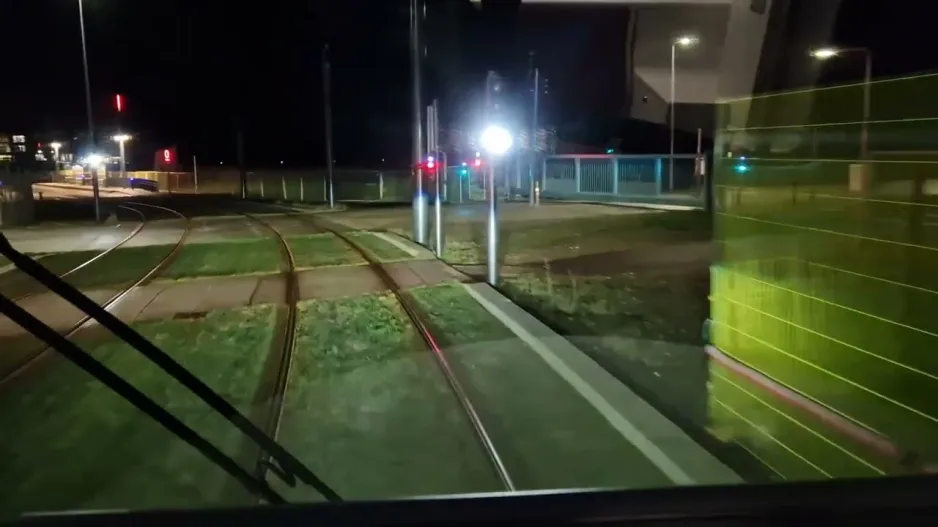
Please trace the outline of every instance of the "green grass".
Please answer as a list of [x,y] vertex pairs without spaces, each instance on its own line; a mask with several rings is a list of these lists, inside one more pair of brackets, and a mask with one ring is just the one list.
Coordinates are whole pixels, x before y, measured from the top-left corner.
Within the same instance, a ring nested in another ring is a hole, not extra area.
[[221,276],[273,272],[280,270],[284,264],[282,251],[276,240],[272,239],[255,240],[220,243],[204,243],[184,245],[180,253],[171,266],[161,276],[173,279],[206,276]]
[[[62,275],[88,260],[101,253],[101,251],[92,250],[68,252],[46,255],[36,261],[58,276]],[[43,290],[44,286],[18,269],[13,269],[0,275],[0,292],[9,297],[14,298]],[[0,267],[9,264],[8,259],[0,263]],[[35,260],[37,255],[31,255]]]
[[[287,391],[279,440],[346,499],[368,499],[495,490],[499,488],[474,437],[471,428],[429,353],[415,334],[402,310],[390,296],[368,296],[335,300],[302,302],[299,317],[297,347]],[[283,489],[293,499],[304,501],[321,499],[309,489]]]
[[396,261],[408,259],[413,259],[412,255],[371,233],[367,232],[355,232],[350,235],[355,241],[381,261]]
[[364,263],[363,259],[336,236],[332,234],[317,234],[319,235],[288,237],[287,241],[293,253],[297,268],[306,268],[336,265],[344,265]]
[[[172,250],[172,245],[152,245],[117,249],[74,272],[64,278],[66,282],[80,289],[88,289],[126,286],[140,279]],[[101,251],[75,251],[45,255],[36,261],[57,276],[61,276],[99,255]],[[18,270],[13,270],[0,276],[0,290],[6,295],[14,298],[25,295],[39,293],[47,290],[43,285]]]
[[502,287],[507,296],[566,336],[619,379],[637,390],[652,403],[699,426],[706,425],[706,368],[700,345],[701,326],[707,317],[707,294],[708,282],[706,267],[702,264],[700,270],[643,270],[606,277],[592,276],[583,277],[530,273],[503,278]]
[[[606,215],[559,220],[505,221],[501,224],[499,253],[501,261],[507,264],[541,262],[545,259],[558,259],[627,249],[646,242],[665,243],[708,239],[713,229],[708,214],[698,211],[675,211],[658,213]],[[444,252],[444,260],[451,264],[462,265],[480,264],[486,261],[486,229],[484,221],[468,223],[451,223],[446,226]],[[409,228],[394,228],[394,232],[410,238],[412,234]]]
[[496,446],[516,484],[523,489],[542,489],[588,487],[614,487],[643,488],[669,485],[669,480],[629,443],[584,399],[539,357],[493,317],[457,284],[415,289],[412,294],[428,314],[433,325],[441,330],[452,345],[447,352],[482,416]]
[[[63,360],[51,365],[34,378],[5,389],[0,398],[0,472],[0,519],[28,511],[72,509],[202,507],[232,504],[228,493],[231,481],[219,468],[91,377]],[[135,328],[246,413],[258,385],[273,326],[274,310],[269,305],[235,310],[210,312],[203,320],[168,320],[136,324]],[[147,360],[122,343],[97,337],[83,341],[93,355],[231,455],[238,449],[242,437],[234,428]]]

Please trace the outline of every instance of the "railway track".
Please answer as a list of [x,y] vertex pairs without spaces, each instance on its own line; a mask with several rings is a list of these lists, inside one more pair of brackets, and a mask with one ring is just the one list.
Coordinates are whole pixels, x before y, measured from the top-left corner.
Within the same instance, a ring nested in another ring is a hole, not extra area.
[[[268,375],[259,393],[260,404],[256,405],[257,413],[251,418],[269,437],[276,441],[279,431],[286,389],[295,349],[299,289],[296,273],[295,258],[287,240],[279,230],[270,223],[249,214],[244,215],[272,232],[280,247],[286,266],[284,270],[285,288],[285,302],[278,313],[277,328],[275,339],[268,362]],[[275,472],[280,479],[292,486],[296,484],[295,477],[275,464],[267,454],[255,446],[251,446],[253,452],[246,455],[248,462],[252,463],[256,475],[263,480],[268,470]]]
[[[176,216],[185,222],[182,234],[171,250],[153,266],[136,280],[100,304],[105,309],[115,304],[127,296],[135,289],[148,283],[169,266],[182,248],[189,233],[189,220],[181,212],[162,206],[136,202],[132,202],[122,206],[143,214],[140,210],[133,207],[147,207]],[[36,350],[28,360],[0,378],[0,390],[4,389],[17,380],[39,369],[48,362],[48,358],[54,355],[49,346],[44,346]],[[108,255],[138,234],[144,228],[146,220],[130,234],[113,247],[65,273],[67,275],[78,271]],[[91,321],[92,317],[84,314],[76,323],[63,332],[64,337],[71,339]]]
[[[89,259],[59,275],[59,278],[64,279],[86,268],[92,264],[104,258],[124,245],[139,234],[145,228],[147,221],[146,215],[139,209],[132,206],[124,205],[119,205],[118,208],[130,211],[140,216],[140,223],[125,237],[117,243]],[[18,302],[39,293],[31,291],[11,299],[15,302]]]
[[[324,220],[317,220],[294,214],[286,214],[292,218],[297,219],[321,232],[331,233],[341,240],[362,257],[388,290],[393,294],[434,359],[454,395],[471,424],[477,440],[485,453],[493,471],[506,490],[515,491],[516,487],[476,407],[460,381],[445,353],[439,337],[435,335],[427,321],[427,317],[412,299],[406,294],[373,254],[345,233],[341,227],[328,225]],[[279,364],[276,388],[271,394],[273,399],[269,408],[271,415],[276,415],[276,422],[268,424],[268,431],[275,440],[287,381],[295,336],[280,339],[292,348],[285,348]],[[288,305],[292,305],[292,319],[288,328],[295,333],[296,326],[296,302],[299,298],[299,290],[288,242],[278,233],[284,251],[290,255],[291,266],[287,286]],[[269,464],[260,463],[264,470],[270,468]]]

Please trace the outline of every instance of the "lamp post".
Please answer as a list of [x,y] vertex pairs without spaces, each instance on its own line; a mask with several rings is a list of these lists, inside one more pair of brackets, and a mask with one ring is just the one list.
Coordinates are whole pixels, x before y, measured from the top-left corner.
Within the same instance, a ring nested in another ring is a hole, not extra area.
[[670,97],[670,138],[669,161],[669,191],[673,191],[674,187],[674,166],[675,144],[676,82],[676,53],[678,48],[687,49],[692,47],[699,42],[697,37],[684,35],[678,38],[673,41],[671,47]]
[[125,142],[131,139],[131,136],[127,134],[118,134],[112,137],[112,139],[119,144],[120,166],[120,176],[122,179],[126,179],[126,171],[125,148]]
[[513,144],[513,138],[511,133],[503,127],[498,125],[491,125],[481,133],[480,142],[483,148],[490,156],[488,164],[488,184],[489,196],[487,224],[487,254],[488,282],[492,285],[496,285],[498,277],[498,232],[497,209],[497,193],[495,187],[495,171],[496,159],[501,157],[510,150]]
[[[86,103],[90,152],[96,151],[95,144],[92,107],[90,85],[90,77],[88,63],[87,50],[83,12],[83,0],[78,0],[80,32],[81,37]],[[95,218],[97,222],[101,222],[99,185],[95,169],[92,169],[92,184]]]
[[825,61],[839,56],[845,53],[863,53],[865,62],[864,68],[862,117],[860,139],[860,158],[865,161],[868,157],[868,124],[870,116],[872,64],[872,57],[869,49],[861,47],[839,48],[826,47],[813,50],[808,53],[817,60]]
[[421,59],[423,51],[420,40],[420,5],[419,0],[410,0],[410,45],[411,65],[412,141],[412,164],[416,181],[416,190],[413,200],[414,239],[418,244],[427,245],[427,209],[426,196],[424,191],[422,163],[424,158],[423,147],[421,80]]

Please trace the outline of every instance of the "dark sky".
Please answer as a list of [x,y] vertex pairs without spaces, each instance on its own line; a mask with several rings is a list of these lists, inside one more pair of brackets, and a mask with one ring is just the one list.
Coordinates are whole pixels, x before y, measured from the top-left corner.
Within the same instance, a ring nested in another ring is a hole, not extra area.
[[[117,125],[112,107],[113,94],[123,93],[128,101],[122,127],[136,136],[131,151],[138,161],[149,158],[157,148],[178,144],[181,158],[196,154],[206,163],[235,162],[237,124],[244,130],[248,164],[319,165],[324,159],[320,63],[321,46],[328,41],[332,49],[336,159],[339,166],[369,166],[406,164],[409,150],[408,0],[84,0],[95,124],[98,129],[111,132]],[[429,92],[457,84],[478,85],[487,67],[522,70],[528,48],[543,48],[555,61],[550,75],[568,101],[593,97],[563,78],[576,76],[585,87],[592,72],[610,68],[604,61],[603,23],[610,27],[626,12],[587,8],[575,16],[569,8],[559,14],[528,16],[522,25],[511,0],[503,8],[480,14],[465,0],[429,0],[434,44],[440,50],[427,74]],[[0,38],[5,52],[0,82],[0,128],[8,134],[17,130],[62,134],[86,129],[77,0],[0,0]],[[875,74],[889,76],[938,67],[938,57],[931,53],[934,30],[921,2],[910,0],[845,0],[848,4],[838,26],[837,37],[844,44],[873,47]],[[854,66],[844,61],[830,64],[835,76],[855,80]],[[560,37],[544,39],[543,34],[566,27]],[[826,0],[793,0],[811,3]]]

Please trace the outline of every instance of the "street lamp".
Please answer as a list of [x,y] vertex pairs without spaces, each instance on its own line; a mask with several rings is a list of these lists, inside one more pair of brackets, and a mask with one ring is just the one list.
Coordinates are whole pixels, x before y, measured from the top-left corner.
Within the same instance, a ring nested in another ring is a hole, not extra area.
[[122,179],[126,179],[126,172],[125,149],[125,142],[131,139],[131,136],[127,134],[117,134],[112,137],[113,140],[119,144],[120,164],[120,176]]
[[[86,96],[86,107],[88,124],[89,142],[89,147],[92,152],[96,149],[95,145],[93,120],[90,85],[90,79],[88,63],[87,50],[83,12],[83,4],[82,0],[78,0],[79,19],[84,73],[84,77]],[[100,207],[100,201],[99,186],[96,173],[92,172],[92,183],[95,217],[97,222],[101,222]]]
[[491,125],[483,131],[480,140],[482,146],[490,155],[500,156],[506,153],[513,146],[513,138],[511,133],[503,127],[498,125]]
[[868,156],[868,124],[869,120],[871,95],[870,93],[872,70],[872,57],[869,49],[860,47],[841,48],[826,47],[810,50],[809,55],[818,60],[823,61],[835,58],[845,53],[863,53],[865,61],[863,88],[863,99],[862,118],[860,140],[860,155],[861,159],[866,160]]
[[[491,159],[488,165],[489,175],[488,179],[489,195],[489,202],[487,224],[487,254],[488,282],[493,285],[497,284],[498,274],[498,235],[497,212],[497,202],[495,178],[495,162]],[[481,133],[480,140],[482,148],[492,157],[500,157],[509,151],[513,144],[513,136],[507,129],[499,125],[490,125]]]
[[670,134],[669,167],[669,191],[673,191],[674,187],[674,166],[675,144],[675,124],[676,102],[675,87],[676,89],[676,53],[678,48],[688,49],[696,45],[700,41],[697,37],[689,35],[685,35],[677,38],[672,42],[671,49],[671,65],[670,88]]

